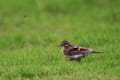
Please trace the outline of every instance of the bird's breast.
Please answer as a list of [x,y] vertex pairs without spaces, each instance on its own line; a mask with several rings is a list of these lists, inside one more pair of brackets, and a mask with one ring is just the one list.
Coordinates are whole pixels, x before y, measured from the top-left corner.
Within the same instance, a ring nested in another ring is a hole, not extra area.
[[65,55],[69,55],[70,54],[68,50],[63,50],[63,52]]

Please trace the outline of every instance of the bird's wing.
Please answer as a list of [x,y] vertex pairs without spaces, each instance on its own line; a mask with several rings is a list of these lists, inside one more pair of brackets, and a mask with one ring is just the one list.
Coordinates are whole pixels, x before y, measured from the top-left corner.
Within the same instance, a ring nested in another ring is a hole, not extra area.
[[90,53],[94,50],[87,48],[76,46],[72,46],[71,48],[70,46],[69,53],[71,55],[73,55],[86,54]]
[[69,54],[72,55],[77,55],[81,54],[80,49],[80,47],[78,46],[71,46],[69,49]]
[[90,53],[93,51],[92,49],[83,47],[80,47],[79,51],[85,53],[85,54]]
[[80,47],[80,51],[92,51],[92,49],[83,47]]
[[69,50],[70,52],[75,51],[76,51],[80,48],[77,46],[73,46],[69,48]]

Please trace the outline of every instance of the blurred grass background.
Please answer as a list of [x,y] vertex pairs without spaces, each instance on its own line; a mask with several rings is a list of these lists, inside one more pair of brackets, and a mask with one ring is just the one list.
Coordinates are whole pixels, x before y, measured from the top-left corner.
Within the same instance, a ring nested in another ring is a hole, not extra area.
[[[19,1],[13,0],[1,0],[0,3],[0,79],[3,80],[59,80],[63,79],[68,80],[119,80],[120,78],[120,67],[119,69],[120,63],[119,59],[120,57],[119,51],[120,49],[119,41],[120,41],[119,33],[120,35],[120,26],[119,28],[120,22],[120,5],[119,7],[120,1],[118,0],[113,1],[111,0],[102,0],[98,1],[94,0],[17,0]],[[100,55],[91,55],[85,58],[81,63],[73,62],[66,61],[61,51],[61,49],[56,47],[64,39],[68,40],[74,44],[77,44],[85,47],[89,47],[106,52]]]

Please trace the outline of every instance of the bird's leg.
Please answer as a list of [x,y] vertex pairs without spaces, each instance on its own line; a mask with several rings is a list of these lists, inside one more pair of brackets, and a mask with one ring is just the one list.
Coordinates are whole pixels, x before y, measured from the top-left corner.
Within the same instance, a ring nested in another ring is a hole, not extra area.
[[70,61],[75,60],[73,58],[69,58]]
[[68,61],[72,61],[74,59],[70,58],[65,59]]
[[76,61],[81,62],[81,61],[80,57],[79,59],[76,59]]

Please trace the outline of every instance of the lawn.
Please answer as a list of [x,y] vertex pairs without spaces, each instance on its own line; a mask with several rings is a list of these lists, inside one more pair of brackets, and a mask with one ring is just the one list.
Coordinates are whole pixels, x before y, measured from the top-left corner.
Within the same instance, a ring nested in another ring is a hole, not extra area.
[[[119,28],[120,22],[120,0],[111,1],[113,0],[101,0],[97,1],[93,0],[17,0],[19,1],[13,0],[0,0],[0,80],[120,80],[120,42],[119,44],[120,39],[119,34],[120,36],[120,26]],[[86,57],[80,62],[71,61],[67,61],[65,57],[61,51],[61,48],[57,47],[62,40],[68,40],[72,43],[78,45],[98,50],[105,52],[102,54],[90,55]]]

